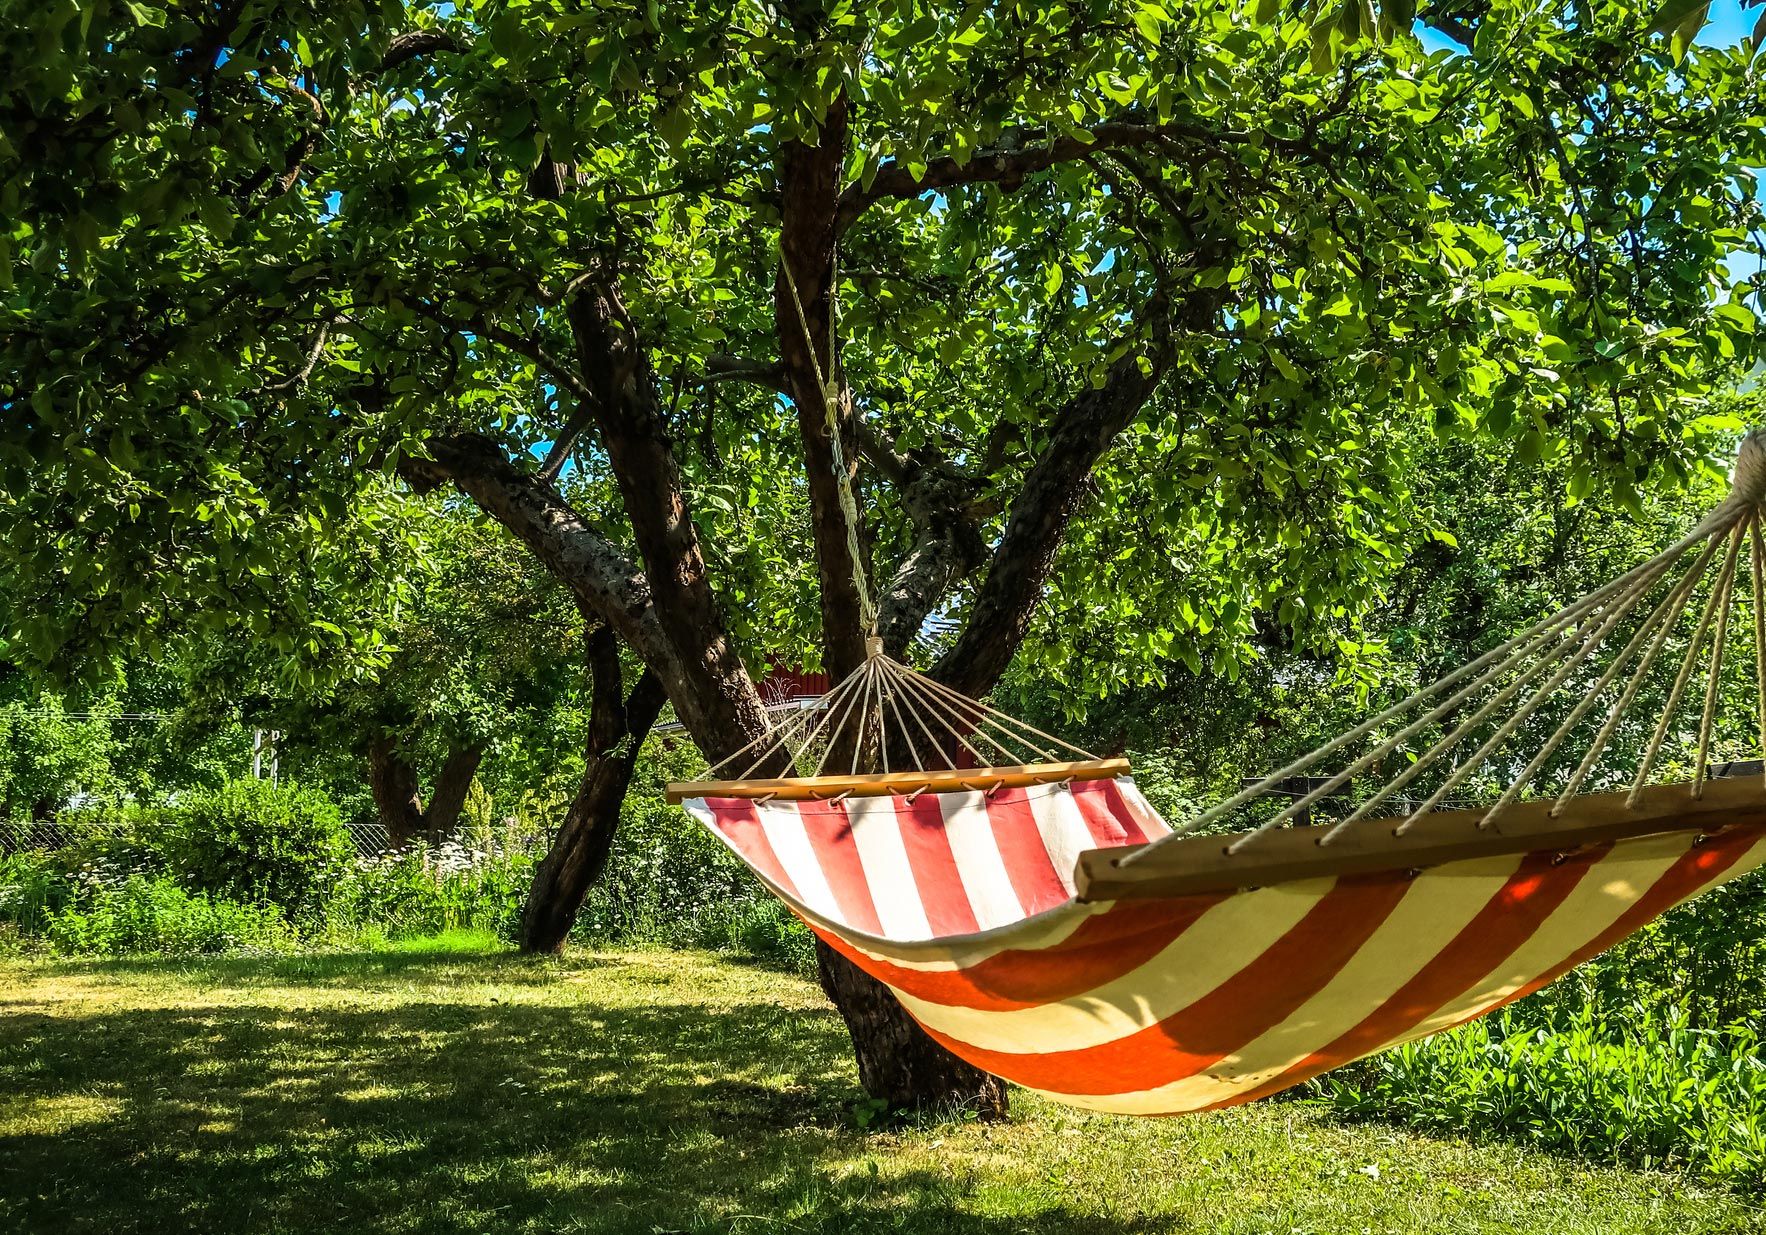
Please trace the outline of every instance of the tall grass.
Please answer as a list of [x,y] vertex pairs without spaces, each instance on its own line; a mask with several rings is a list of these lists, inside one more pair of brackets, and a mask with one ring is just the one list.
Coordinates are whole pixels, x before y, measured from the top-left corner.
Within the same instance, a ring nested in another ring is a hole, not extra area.
[[1649,1166],[1680,1166],[1754,1190],[1766,1188],[1766,1061],[1759,1032],[1747,1023],[1723,1029],[1695,1029],[1683,1009],[1660,1010],[1634,1005],[1623,1018],[1607,1018],[1586,1007],[1555,1024],[1541,1022],[1523,1007],[1403,1046],[1324,1076],[1312,1084],[1312,1092],[1339,1115],[1355,1119],[1377,1118],[1441,1132],[1498,1134],[1585,1159]]

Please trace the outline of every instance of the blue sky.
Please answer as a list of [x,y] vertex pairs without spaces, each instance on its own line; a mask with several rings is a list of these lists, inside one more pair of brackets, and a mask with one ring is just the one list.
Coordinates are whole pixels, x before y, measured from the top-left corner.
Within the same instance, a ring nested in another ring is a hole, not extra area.
[[[1702,44],[1716,46],[1731,45],[1750,35],[1762,10],[1757,8],[1744,11],[1739,0],[1713,0],[1708,15],[1709,22],[1701,32],[1697,41]],[[1459,45],[1446,37],[1419,25],[1419,33],[1423,43],[1432,50],[1439,49],[1459,50]]]
[[1731,45],[1750,35],[1761,13],[1759,8],[1744,11],[1738,0],[1717,0],[1710,6],[1709,23],[1701,33],[1698,41],[1710,45]]

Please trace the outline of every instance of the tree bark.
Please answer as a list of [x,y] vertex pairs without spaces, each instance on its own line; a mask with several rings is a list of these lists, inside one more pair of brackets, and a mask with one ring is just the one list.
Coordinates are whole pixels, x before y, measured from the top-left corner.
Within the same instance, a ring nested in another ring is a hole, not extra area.
[[373,740],[368,747],[369,785],[380,822],[387,831],[389,848],[400,849],[414,843],[437,844],[452,838],[473,779],[485,753],[481,746],[451,748],[438,774],[429,807],[424,807],[417,770],[399,749],[396,738],[385,736]]
[[860,588],[862,563],[852,550],[863,540],[856,509],[848,511],[842,491],[855,483],[857,455],[851,394],[842,374],[834,318],[834,267],[837,239],[834,223],[847,144],[848,104],[844,94],[831,102],[816,145],[788,141],[781,149],[780,271],[774,289],[775,326],[786,387],[795,408],[803,447],[818,575],[824,655],[832,680],[842,680],[864,663],[866,635]]
[[[642,566],[641,574],[565,502],[546,478],[519,469],[490,440],[466,435],[429,443],[434,463],[413,460],[406,473],[453,481],[532,547],[573,590],[587,613],[603,617],[656,675],[689,732],[713,762],[730,754],[769,727],[757,691],[731,645],[706,571],[649,359],[610,268],[578,286],[566,307],[580,370],[579,411],[593,422],[622,497]],[[781,154],[781,269],[774,306],[783,376],[800,418],[820,582],[825,660],[836,679],[863,664],[865,634],[855,542],[863,532],[841,489],[856,461],[853,406],[840,371],[833,307],[841,171],[846,145],[847,103],[833,102],[815,146],[789,142]],[[1156,387],[1168,357],[1161,346],[1150,365],[1131,355],[1113,367],[1102,388],[1077,395],[1054,416],[1048,441],[1010,512],[962,636],[935,672],[965,693],[980,695],[993,686],[1018,648],[1091,468]],[[849,1025],[866,1089],[895,1105],[971,1106],[991,1118],[1005,1113],[1003,1084],[954,1058],[924,1034],[883,986],[836,958],[822,957],[823,985]],[[896,648],[906,646],[937,595],[988,555],[974,530],[959,519],[922,522],[914,556],[891,583],[888,635]],[[597,760],[570,818],[571,849],[547,873],[546,901],[564,902],[578,882],[585,890],[605,855],[623,786],[617,761]],[[531,182],[540,197],[567,192],[565,169],[553,164]],[[538,908],[530,930],[534,947],[561,939],[568,922],[542,920]],[[1149,324],[1157,335],[1167,307],[1158,296]],[[823,395],[834,400],[832,426]]]
[[424,813],[426,834],[430,840],[437,843],[450,839],[455,833],[472,784],[485,753],[483,746],[472,745],[463,747],[451,747],[437,775],[429,805]]
[[618,643],[610,629],[602,625],[589,635],[587,652],[592,684],[592,703],[585,772],[551,848],[535,870],[522,918],[521,949],[532,954],[560,952],[587,894],[604,871],[637,756],[666,698],[659,679],[647,669],[642,671],[629,696],[623,697]]
[[[542,563],[569,588],[586,615],[607,623],[659,678],[679,717],[710,760],[724,758],[764,731],[768,722],[760,696],[741,661],[729,646],[715,602],[692,606],[707,624],[697,628],[676,614],[665,624],[652,584],[654,573],[670,574],[666,566],[640,572],[557,492],[556,488],[513,464],[495,441],[474,433],[429,441],[430,459],[407,459],[400,467],[409,481],[421,488],[450,482],[533,550]],[[682,578],[668,578],[664,597],[694,589],[694,578],[681,563]],[[652,543],[684,543],[686,530],[663,528],[646,538]],[[695,540],[691,564],[697,573],[697,586],[710,595]],[[665,487],[668,477],[655,477],[655,484]],[[621,454],[627,465],[638,465],[629,455]]]
[[963,1061],[934,1041],[905,1011],[889,989],[817,939],[818,976],[821,987],[839,1011],[853,1041],[861,1085],[872,1096],[895,1108],[971,1109],[984,1121],[1004,1120],[1009,1112],[1009,1091],[1004,1081]]
[[395,739],[382,737],[371,742],[368,749],[369,785],[380,821],[387,833],[389,847],[396,849],[405,848],[424,833],[424,820],[416,771],[398,750]]

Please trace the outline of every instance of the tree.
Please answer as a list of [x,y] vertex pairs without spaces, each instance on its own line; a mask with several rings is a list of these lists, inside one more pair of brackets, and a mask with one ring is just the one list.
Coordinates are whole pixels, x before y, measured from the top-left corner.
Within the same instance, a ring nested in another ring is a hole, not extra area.
[[49,823],[73,795],[113,792],[119,780],[113,765],[117,741],[108,717],[70,708],[59,694],[30,690],[30,681],[0,662],[0,825],[27,819],[34,823]]
[[[1467,49],[1426,55],[1400,22],[1312,28],[1274,11],[1256,25],[1225,6],[1047,0],[1011,5],[717,4],[684,11],[634,4],[289,5],[248,0],[205,8],[50,9],[5,36],[0,217],[13,218],[0,385],[0,486],[14,533],[2,568],[19,581],[8,628],[47,663],[154,630],[172,597],[225,598],[273,639],[309,638],[311,597],[345,597],[365,615],[327,634],[343,650],[371,653],[376,580],[300,573],[315,544],[392,516],[398,486],[463,492],[520,540],[642,667],[634,682],[603,655],[602,716],[642,717],[661,695],[713,761],[765,728],[750,670],[769,651],[852,673],[872,628],[903,657],[935,611],[958,625],[930,669],[954,689],[983,695],[1021,651],[1094,694],[1146,678],[1174,658],[1222,672],[1259,624],[1316,642],[1388,572],[1411,528],[1406,469],[1423,436],[1487,435],[1564,464],[1574,489],[1633,500],[1638,484],[1684,477],[1712,431],[1690,399],[1754,356],[1752,284],[1729,286],[1721,265],[1754,225],[1761,94],[1742,50],[1684,50],[1646,36],[1655,15],[1622,2],[1545,12],[1501,2],[1421,14]],[[1003,1110],[1003,1089],[935,1047],[874,984],[825,951],[822,980],[852,1026],[864,1084],[892,1102],[949,1097]],[[626,782],[614,765],[578,801],[584,818],[610,818]]]
[[383,565],[404,579],[404,599],[377,627],[386,651],[383,661],[354,675],[291,674],[289,657],[270,650],[238,647],[232,638],[199,640],[184,658],[188,713],[277,731],[306,764],[341,751],[352,768],[333,770],[332,777],[363,774],[380,822],[393,846],[450,839],[482,763],[494,744],[558,725],[558,710],[578,692],[582,620],[561,589],[525,556],[509,554],[503,534],[457,501],[451,505],[437,502],[400,555],[388,554]]

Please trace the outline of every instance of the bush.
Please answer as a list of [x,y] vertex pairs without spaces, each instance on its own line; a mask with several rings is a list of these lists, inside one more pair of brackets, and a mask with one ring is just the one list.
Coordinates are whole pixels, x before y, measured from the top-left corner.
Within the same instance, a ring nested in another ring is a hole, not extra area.
[[166,872],[168,829],[173,825],[172,812],[162,806],[127,803],[83,807],[62,812],[55,823],[61,839],[56,858],[67,871],[96,870],[154,875]]
[[169,868],[187,886],[227,900],[279,907],[289,920],[298,922],[318,918],[324,899],[349,868],[353,845],[336,808],[321,791],[254,779],[235,780],[216,790],[190,795],[175,808],[164,841]]
[[1691,1029],[1683,1011],[1655,1017],[1639,1007],[1623,1026],[1604,1024],[1587,1009],[1556,1025],[1537,1025],[1522,1008],[1397,1048],[1316,1080],[1311,1091],[1345,1117],[1388,1119],[1426,1129],[1457,1133],[1495,1132],[1587,1158],[1657,1166],[1683,1163],[1711,1176],[1756,1189],[1766,1186],[1766,1065],[1759,1033],[1745,1024],[1720,1031]]
[[61,953],[112,955],[132,953],[217,953],[245,948],[278,949],[291,945],[295,936],[275,906],[242,904],[191,892],[168,878],[131,875],[119,885],[102,887],[78,906],[49,912],[45,931],[50,945]]
[[430,934],[459,929],[487,930],[508,939],[513,936],[531,877],[533,857],[523,854],[489,854],[448,842],[430,851],[411,849],[356,860],[335,888],[326,905],[327,921],[334,931],[374,928],[393,938]]
[[75,888],[59,862],[50,855],[31,851],[0,857],[0,922],[9,925],[20,936],[36,936],[44,932],[53,913],[64,907],[73,899]]

